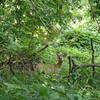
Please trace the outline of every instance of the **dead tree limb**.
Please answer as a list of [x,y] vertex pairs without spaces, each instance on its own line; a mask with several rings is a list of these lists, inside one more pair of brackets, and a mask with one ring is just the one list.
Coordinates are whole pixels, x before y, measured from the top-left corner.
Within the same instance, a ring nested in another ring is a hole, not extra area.
[[100,63],[97,63],[93,64],[87,64],[77,65],[77,67],[73,67],[74,69],[72,70],[76,71],[78,69],[82,68],[95,67],[99,67],[100,69]]
[[68,56],[69,64],[69,75],[72,71],[72,65],[71,60],[71,56]]
[[[95,52],[93,44],[93,39],[91,39],[91,50],[92,52],[91,57],[92,55],[91,63],[94,64],[95,62],[94,58],[95,60],[94,52],[95,54]],[[94,76],[95,68],[95,66],[92,67],[93,72],[93,76]]]
[[71,68],[71,72],[74,72],[73,68],[74,69],[76,69],[78,65],[76,63],[74,58],[72,57],[71,56],[72,67]]

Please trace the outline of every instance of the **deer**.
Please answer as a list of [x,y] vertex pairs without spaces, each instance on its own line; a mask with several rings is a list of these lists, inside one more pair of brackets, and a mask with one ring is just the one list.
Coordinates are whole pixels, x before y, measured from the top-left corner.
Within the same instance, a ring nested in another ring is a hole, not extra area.
[[67,54],[62,55],[56,54],[57,58],[57,63],[55,64],[48,65],[51,67],[44,71],[43,68],[44,70],[46,65],[47,64],[39,63],[35,66],[35,71],[41,71],[39,72],[43,71],[46,73],[53,73],[57,72],[58,69],[61,68],[62,65],[64,61],[64,58],[68,56]]

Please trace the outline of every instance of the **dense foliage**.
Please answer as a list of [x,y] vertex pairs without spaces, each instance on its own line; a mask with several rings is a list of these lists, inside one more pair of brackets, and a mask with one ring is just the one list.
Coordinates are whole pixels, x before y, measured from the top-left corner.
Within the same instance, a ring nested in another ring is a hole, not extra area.
[[[0,100],[99,100],[100,98],[100,40],[100,0],[0,0]],[[58,72],[52,73],[46,73],[42,72],[34,71],[35,68],[38,63],[43,63],[49,69],[54,64],[58,63],[57,54],[62,55],[66,54],[68,57],[64,57],[64,64],[59,68]],[[81,68],[76,71],[69,74],[69,68],[70,64],[68,58],[70,56],[74,58],[76,64],[72,64],[78,66],[84,64],[99,64],[99,65],[95,66],[95,70],[91,68],[91,65],[87,68],[88,67]]]

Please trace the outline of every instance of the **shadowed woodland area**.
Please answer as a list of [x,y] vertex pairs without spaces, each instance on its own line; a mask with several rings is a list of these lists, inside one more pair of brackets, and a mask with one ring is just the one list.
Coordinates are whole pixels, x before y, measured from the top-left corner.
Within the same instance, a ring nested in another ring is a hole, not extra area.
[[0,100],[100,100],[100,0],[0,0]]

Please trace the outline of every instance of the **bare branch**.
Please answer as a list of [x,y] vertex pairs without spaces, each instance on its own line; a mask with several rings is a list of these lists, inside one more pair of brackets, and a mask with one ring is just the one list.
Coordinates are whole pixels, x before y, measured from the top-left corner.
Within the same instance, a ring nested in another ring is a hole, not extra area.
[[95,67],[93,66],[98,67],[100,68],[100,63],[96,63],[94,64],[87,64],[77,65],[77,67],[73,67],[74,69],[72,70],[76,70],[82,68]]

